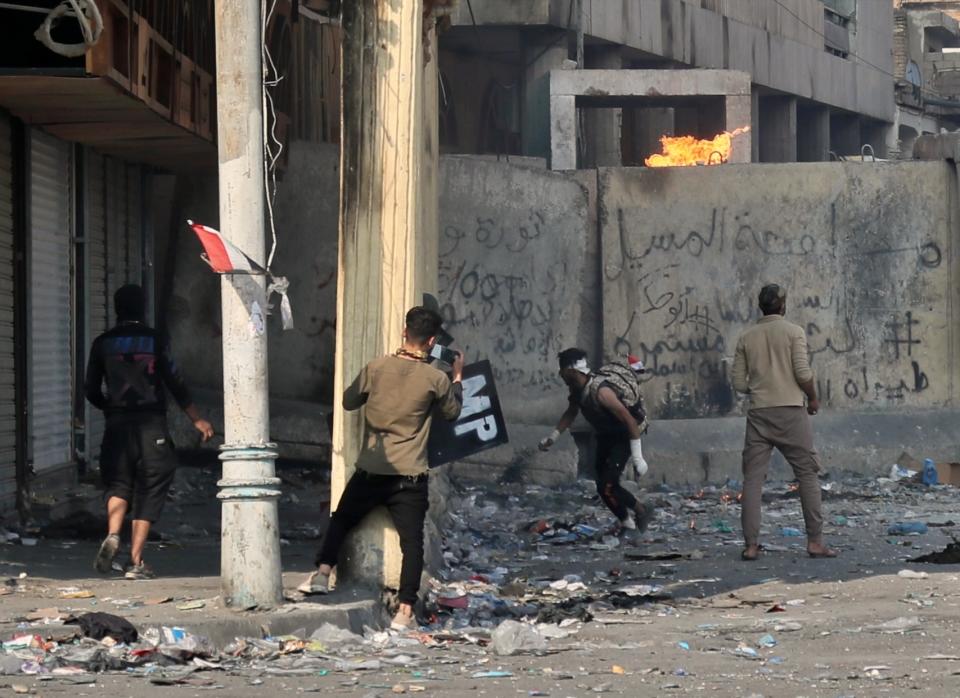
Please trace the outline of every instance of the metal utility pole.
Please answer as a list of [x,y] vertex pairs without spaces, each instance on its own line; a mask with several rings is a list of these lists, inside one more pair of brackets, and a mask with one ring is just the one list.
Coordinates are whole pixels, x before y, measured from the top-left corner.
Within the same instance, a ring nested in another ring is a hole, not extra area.
[[[277,503],[281,488],[273,466],[277,455],[269,436],[265,276],[223,275],[221,282],[222,303],[225,441],[220,457],[224,467],[218,496],[222,504],[221,561],[221,590],[225,605],[237,609],[274,606],[282,602],[282,591]],[[263,116],[262,107],[261,0],[215,0],[220,230],[229,240],[263,266],[265,260]]]
[[[332,476],[331,493],[334,507],[352,473],[362,437],[363,413],[343,411],[338,397],[368,361],[400,347],[405,311],[420,302],[424,292],[435,292],[437,272],[437,71],[438,51],[434,42],[430,64],[424,62],[424,3],[420,0],[353,0],[342,5],[344,35],[342,69],[341,198]],[[352,533],[337,571],[339,577],[379,586],[398,587],[400,561],[399,540],[389,516],[381,507]]]

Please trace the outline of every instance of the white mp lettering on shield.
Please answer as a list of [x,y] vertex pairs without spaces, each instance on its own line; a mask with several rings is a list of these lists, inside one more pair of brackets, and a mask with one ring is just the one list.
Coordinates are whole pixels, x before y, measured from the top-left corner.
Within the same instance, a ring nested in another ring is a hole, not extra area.
[[477,395],[481,390],[486,387],[486,378],[482,375],[477,375],[464,380],[462,385],[463,393],[463,405],[461,410],[460,419],[461,420],[486,411],[491,408],[491,399],[487,396]]
[[[486,386],[486,379],[482,374],[468,378],[463,381],[463,405],[460,418],[462,420],[487,411],[491,409],[491,399],[487,396],[477,394]],[[491,415],[466,422],[458,423],[455,427],[455,435],[460,437],[474,430],[479,440],[485,442],[495,439],[499,433],[495,416]]]
[[496,438],[498,433],[496,418],[492,415],[479,419],[473,420],[464,424],[458,424],[455,428],[455,435],[460,436],[475,430],[478,438],[484,442],[492,440]]

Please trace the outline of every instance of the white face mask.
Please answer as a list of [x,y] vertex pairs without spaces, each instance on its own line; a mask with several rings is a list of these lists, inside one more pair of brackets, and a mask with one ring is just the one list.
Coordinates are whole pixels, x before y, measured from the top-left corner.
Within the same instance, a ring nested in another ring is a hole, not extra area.
[[586,359],[580,359],[570,367],[586,375],[590,375],[590,369],[587,363]]

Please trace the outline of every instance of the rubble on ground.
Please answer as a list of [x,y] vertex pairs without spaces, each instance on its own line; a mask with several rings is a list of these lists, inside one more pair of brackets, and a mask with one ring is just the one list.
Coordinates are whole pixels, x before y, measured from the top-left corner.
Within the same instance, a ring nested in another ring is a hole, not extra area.
[[[712,609],[718,617],[672,645],[677,652],[711,651],[732,661],[775,671],[785,662],[782,638],[807,630],[795,614],[805,608],[806,599],[763,594],[763,586],[737,584],[719,570],[744,569],[737,557],[743,542],[739,532],[739,483],[731,481],[719,486],[688,488],[654,487],[646,496],[659,510],[646,533],[620,533],[589,482],[558,489],[516,484],[497,492],[475,487],[458,487],[449,499],[443,530],[443,567],[427,584],[419,629],[406,635],[367,627],[361,635],[330,625],[281,637],[241,638],[217,648],[188,628],[157,626],[139,627],[137,641],[123,641],[111,635],[94,640],[67,623],[70,609],[42,609],[20,620],[17,632],[4,639],[0,653],[0,673],[79,683],[100,672],[124,672],[159,685],[217,686],[216,671],[247,678],[251,683],[273,677],[342,675],[348,682],[361,682],[361,676],[406,673],[408,689],[445,678],[502,679],[513,675],[501,662],[515,656],[598,651],[603,646],[580,639],[586,627],[640,625],[665,617],[680,621],[697,609]],[[872,565],[896,564],[901,581],[919,583],[928,578],[919,565],[903,570],[906,553],[914,554],[921,540],[939,550],[960,518],[955,488],[884,477],[823,480],[828,541],[844,552],[851,538],[873,541],[872,559],[857,559],[857,569],[868,575]],[[783,483],[765,489],[763,541],[765,555],[803,555],[805,539],[792,533],[803,528],[796,484]],[[925,620],[914,612],[857,627],[856,632],[880,635],[922,634]],[[771,620],[739,626],[725,615],[732,609],[758,611]],[[919,587],[902,601],[921,612],[937,603]],[[32,534],[0,529],[0,545],[26,545]],[[662,686],[682,685],[686,669],[659,670]],[[927,534],[891,535],[892,525],[923,522]],[[7,581],[0,592],[14,594],[31,580],[25,575]],[[87,590],[66,587],[61,592],[64,606]],[[863,668],[863,676],[889,676],[879,665]],[[596,672],[607,675],[623,673],[606,667]]]

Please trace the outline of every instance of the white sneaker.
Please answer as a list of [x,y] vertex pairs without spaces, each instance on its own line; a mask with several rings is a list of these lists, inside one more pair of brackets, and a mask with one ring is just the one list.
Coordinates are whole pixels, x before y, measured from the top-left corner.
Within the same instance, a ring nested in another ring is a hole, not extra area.
[[637,530],[637,526],[632,512],[627,514],[625,518],[620,520],[620,524],[622,529],[632,531]]
[[390,629],[399,632],[406,632],[414,629],[416,625],[416,620],[414,615],[407,616],[398,611],[391,623]]
[[297,588],[298,591],[306,595],[323,595],[329,593],[329,575],[323,574],[317,569],[302,583]]

